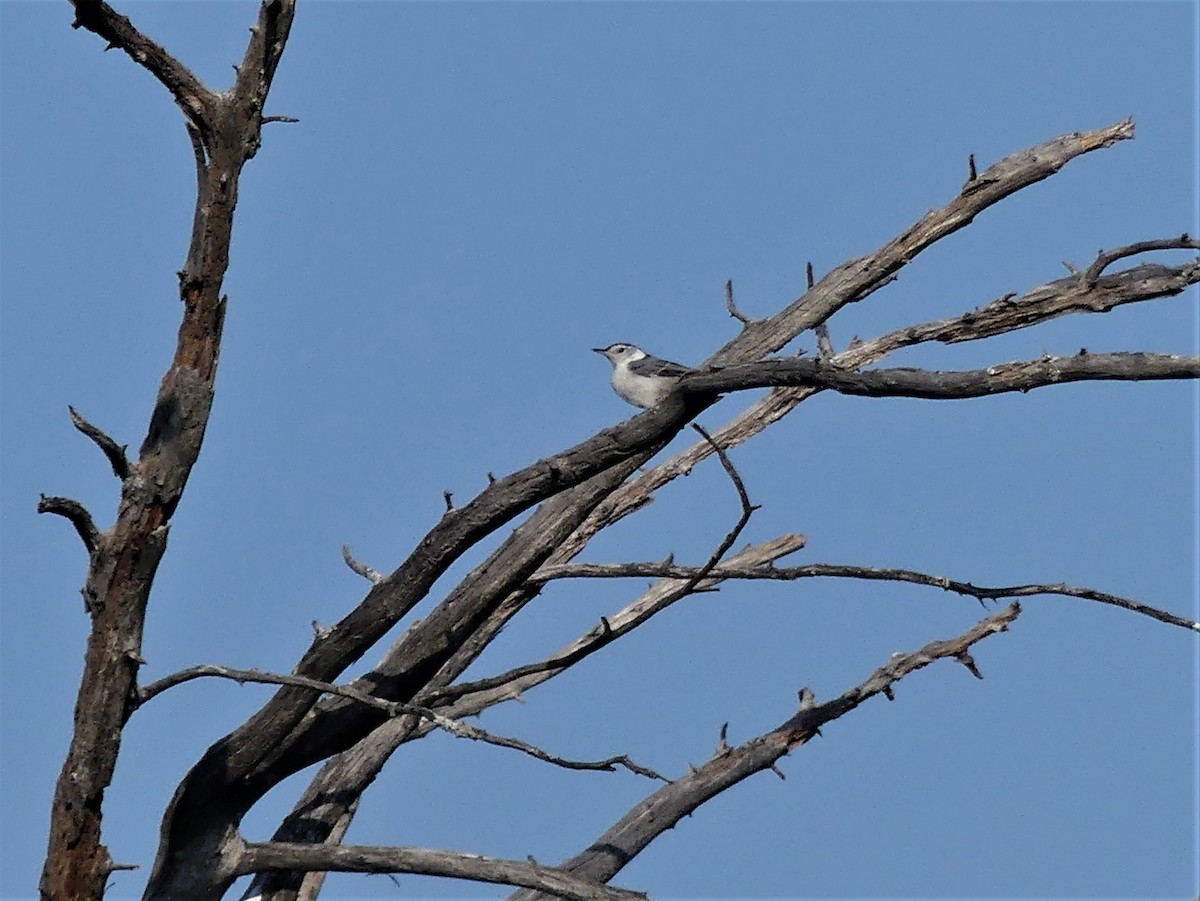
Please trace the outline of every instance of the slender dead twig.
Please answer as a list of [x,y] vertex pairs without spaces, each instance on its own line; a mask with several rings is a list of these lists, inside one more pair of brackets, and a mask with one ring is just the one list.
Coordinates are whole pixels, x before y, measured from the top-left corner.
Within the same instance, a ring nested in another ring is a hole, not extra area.
[[582,761],[554,755],[523,740],[495,734],[473,725],[457,720],[424,706],[387,701],[350,686],[324,682],[301,676],[266,672],[255,669],[244,670],[215,664],[200,664],[168,675],[140,689],[137,698],[138,707],[171,688],[197,679],[214,677],[231,680],[241,684],[250,683],[294,686],[346,698],[382,711],[390,717],[409,715],[424,719],[434,726],[455,736],[520,751],[527,755],[565,769],[613,772],[619,765],[636,774],[666,782],[671,781],[650,768],[637,764],[626,755],[617,755],[596,761]]
[[348,545],[342,545],[342,556],[344,561],[349,568],[356,573],[374,584],[381,582],[385,577],[383,574],[366,564],[359,561],[352,556]]
[[725,288],[725,297],[726,307],[729,315],[742,323],[743,329],[751,324],[755,321],[739,309],[734,300],[734,296],[732,280],[727,280]]
[[77,412],[73,406],[68,406],[70,417],[75,428],[95,443],[104,454],[117,478],[123,480],[129,476],[131,464],[126,455],[126,445],[118,445],[116,441]]
[[[1189,630],[1200,631],[1200,623],[1133,600],[1097,590],[1060,583],[1030,584],[994,587],[981,586],[968,582],[906,569],[833,564],[813,564],[793,567],[749,567],[717,566],[705,573],[706,577],[725,580],[741,580],[792,581],[809,578],[834,578],[902,582],[932,587],[982,601],[1045,595],[1071,597],[1111,605]],[[702,568],[658,563],[631,563],[599,564],[577,563],[544,567],[534,578],[548,580],[571,578],[686,578],[700,572]]]

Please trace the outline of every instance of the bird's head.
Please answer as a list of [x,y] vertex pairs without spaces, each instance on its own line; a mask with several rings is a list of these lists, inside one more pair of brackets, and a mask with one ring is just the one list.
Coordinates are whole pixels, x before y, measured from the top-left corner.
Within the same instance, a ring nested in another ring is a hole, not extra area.
[[634,345],[625,343],[615,343],[603,348],[593,348],[594,351],[606,357],[614,366],[624,363],[632,362],[647,356],[646,352]]

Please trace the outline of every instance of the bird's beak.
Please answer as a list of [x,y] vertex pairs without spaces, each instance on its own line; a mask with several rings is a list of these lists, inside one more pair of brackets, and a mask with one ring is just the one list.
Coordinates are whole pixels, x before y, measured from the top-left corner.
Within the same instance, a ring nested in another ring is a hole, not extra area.
[[597,353],[604,354],[605,354],[607,348],[592,348],[593,351]]

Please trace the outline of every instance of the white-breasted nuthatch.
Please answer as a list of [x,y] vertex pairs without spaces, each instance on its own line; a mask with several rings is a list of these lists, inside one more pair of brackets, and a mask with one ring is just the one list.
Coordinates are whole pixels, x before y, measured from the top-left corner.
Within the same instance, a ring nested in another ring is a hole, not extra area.
[[650,355],[635,345],[624,343],[616,343],[604,348],[592,348],[596,352],[602,354],[613,364],[611,383],[615,392],[628,403],[643,408],[653,407],[669,394],[681,377],[695,371],[687,367]]

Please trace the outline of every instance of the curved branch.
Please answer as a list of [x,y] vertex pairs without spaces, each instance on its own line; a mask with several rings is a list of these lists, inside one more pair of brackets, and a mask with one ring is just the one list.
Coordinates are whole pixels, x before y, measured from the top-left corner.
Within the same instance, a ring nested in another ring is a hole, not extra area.
[[[658,836],[710,799],[753,774],[774,767],[777,761],[818,734],[820,727],[846,714],[877,694],[893,698],[893,686],[904,677],[940,659],[954,659],[966,666],[976,677],[981,677],[969,653],[971,646],[989,636],[1006,630],[1021,612],[1016,601],[1005,610],[982,621],[957,638],[931,642],[915,652],[895,655],[862,683],[825,704],[813,704],[810,691],[801,691],[801,710],[775,729],[732,749],[720,748],[708,762],[636,804],[625,816],[580,854],[561,865],[563,870],[590,880],[604,882],[612,878]],[[512,901],[531,901],[542,896],[524,891],[512,895]]]
[[96,549],[100,533],[87,509],[79,502],[67,497],[41,495],[37,507],[37,513],[52,513],[68,519],[74,527],[89,554],[93,554]]
[[1200,249],[1200,241],[1191,238],[1185,233],[1177,238],[1145,241],[1117,248],[1111,251],[1101,251],[1095,260],[1083,274],[1082,281],[1089,287],[1095,286],[1105,268],[1117,260],[1147,252],[1178,249]]
[[457,852],[420,848],[335,845],[271,842],[245,844],[236,867],[237,876],[272,870],[356,872],[363,873],[409,873],[525,887],[580,901],[647,901],[645,894],[599,884],[556,868],[542,866],[534,862],[507,860]]
[[[728,580],[793,581],[808,578],[840,578],[873,581],[903,582],[937,588],[981,601],[1047,595],[1072,597],[1111,605],[1189,630],[1200,631],[1199,623],[1132,600],[1097,590],[1059,583],[988,587],[912,570],[832,564],[813,564],[794,567],[748,567],[718,566],[706,573],[710,578]],[[546,581],[569,578],[643,578],[650,577],[683,579],[702,571],[703,567],[689,567],[658,563],[588,564],[584,563],[544,567],[535,578]]]
[[127,478],[130,472],[131,465],[125,453],[126,446],[118,444],[113,438],[91,423],[78,413],[73,406],[68,406],[69,413],[74,427],[97,445],[107,458],[114,473],[122,481]]

